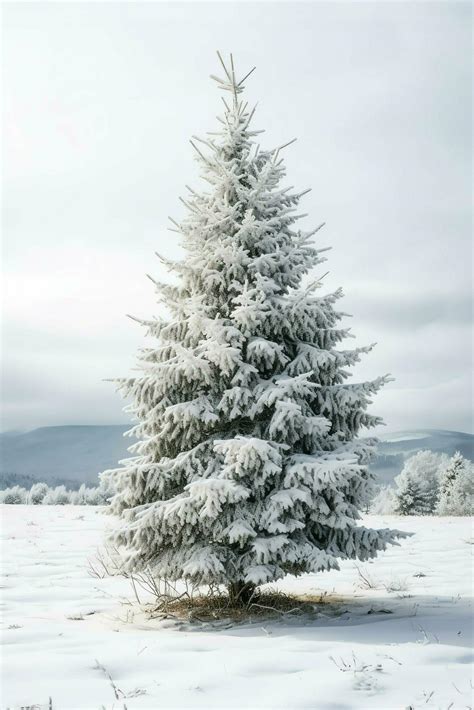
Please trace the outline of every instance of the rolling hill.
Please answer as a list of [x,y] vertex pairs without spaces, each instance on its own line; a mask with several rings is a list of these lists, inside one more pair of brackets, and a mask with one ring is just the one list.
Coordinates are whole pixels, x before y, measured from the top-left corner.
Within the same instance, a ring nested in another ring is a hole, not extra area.
[[[26,433],[10,432],[0,434],[0,488],[16,484],[30,486],[33,481],[45,481],[51,484],[65,483],[72,488],[78,487],[82,482],[95,483],[99,472],[115,466],[119,460],[128,455],[127,448],[134,441],[123,437],[130,425],[110,425],[104,426],[85,425],[73,426],[42,427]],[[381,437],[377,458],[371,466],[377,473],[381,483],[389,483],[400,471],[406,458],[423,448],[452,455],[458,449],[465,457],[473,459],[474,436],[468,433],[428,429],[390,433]]]

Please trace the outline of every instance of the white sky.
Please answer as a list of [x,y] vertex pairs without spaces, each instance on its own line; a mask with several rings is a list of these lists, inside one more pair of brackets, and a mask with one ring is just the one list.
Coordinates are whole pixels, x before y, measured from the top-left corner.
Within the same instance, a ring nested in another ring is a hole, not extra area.
[[242,73],[258,65],[247,85],[247,99],[260,102],[254,124],[266,130],[261,144],[270,148],[297,135],[299,141],[286,151],[289,184],[314,190],[304,200],[308,228],[326,220],[317,242],[334,247],[329,254],[327,289],[342,285],[346,294],[341,307],[355,316],[350,323],[360,342],[379,342],[356,374],[364,378],[390,372],[397,378],[378,397],[371,411],[383,415],[389,430],[428,427],[470,431],[471,157],[471,7],[469,3],[114,3],[64,3],[3,4],[4,173],[3,178],[3,429],[74,423],[115,423],[126,421],[121,401],[105,378],[127,374],[134,365],[136,348],[143,343],[141,328],[123,316],[126,312],[146,317],[159,313],[147,272],[161,276],[155,249],[171,257],[180,253],[175,234],[166,230],[168,214],[181,218],[184,183],[199,184],[188,137],[216,128],[215,114],[220,111],[219,91],[208,76],[219,71],[215,51],[233,52]]

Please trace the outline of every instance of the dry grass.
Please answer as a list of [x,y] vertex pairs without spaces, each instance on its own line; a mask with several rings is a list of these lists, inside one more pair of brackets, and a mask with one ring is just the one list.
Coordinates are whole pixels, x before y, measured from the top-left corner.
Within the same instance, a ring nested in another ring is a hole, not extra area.
[[335,603],[336,599],[327,594],[296,596],[290,595],[277,591],[267,591],[257,592],[247,604],[232,604],[227,593],[213,591],[207,594],[183,595],[174,599],[157,600],[158,604],[153,606],[146,611],[149,618],[173,618],[181,620],[207,622],[227,620],[234,622],[254,621],[279,618],[283,617],[314,616],[322,612],[322,606]]

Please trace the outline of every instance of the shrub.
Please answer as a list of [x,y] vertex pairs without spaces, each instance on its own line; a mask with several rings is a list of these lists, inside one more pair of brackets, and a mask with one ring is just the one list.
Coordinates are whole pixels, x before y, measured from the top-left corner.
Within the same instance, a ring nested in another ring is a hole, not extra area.
[[26,489],[19,486],[16,486],[0,491],[0,502],[6,504],[23,504],[27,503],[27,493]]
[[383,486],[374,498],[369,511],[374,514],[388,515],[396,513],[397,501],[395,493],[392,487],[388,486]]
[[65,505],[71,503],[71,492],[66,490],[65,485],[59,486],[53,489],[49,489],[46,495],[43,500],[43,505]]
[[28,496],[28,504],[38,505],[43,503],[43,501],[49,490],[48,484],[40,482],[33,485],[30,490]]

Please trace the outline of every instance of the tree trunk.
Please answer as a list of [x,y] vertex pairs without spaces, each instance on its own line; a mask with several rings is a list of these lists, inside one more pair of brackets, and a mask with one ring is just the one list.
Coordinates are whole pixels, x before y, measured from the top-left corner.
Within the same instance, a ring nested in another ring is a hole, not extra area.
[[228,589],[229,599],[232,606],[246,606],[254,595],[255,591],[255,585],[248,583],[239,580],[228,585]]

